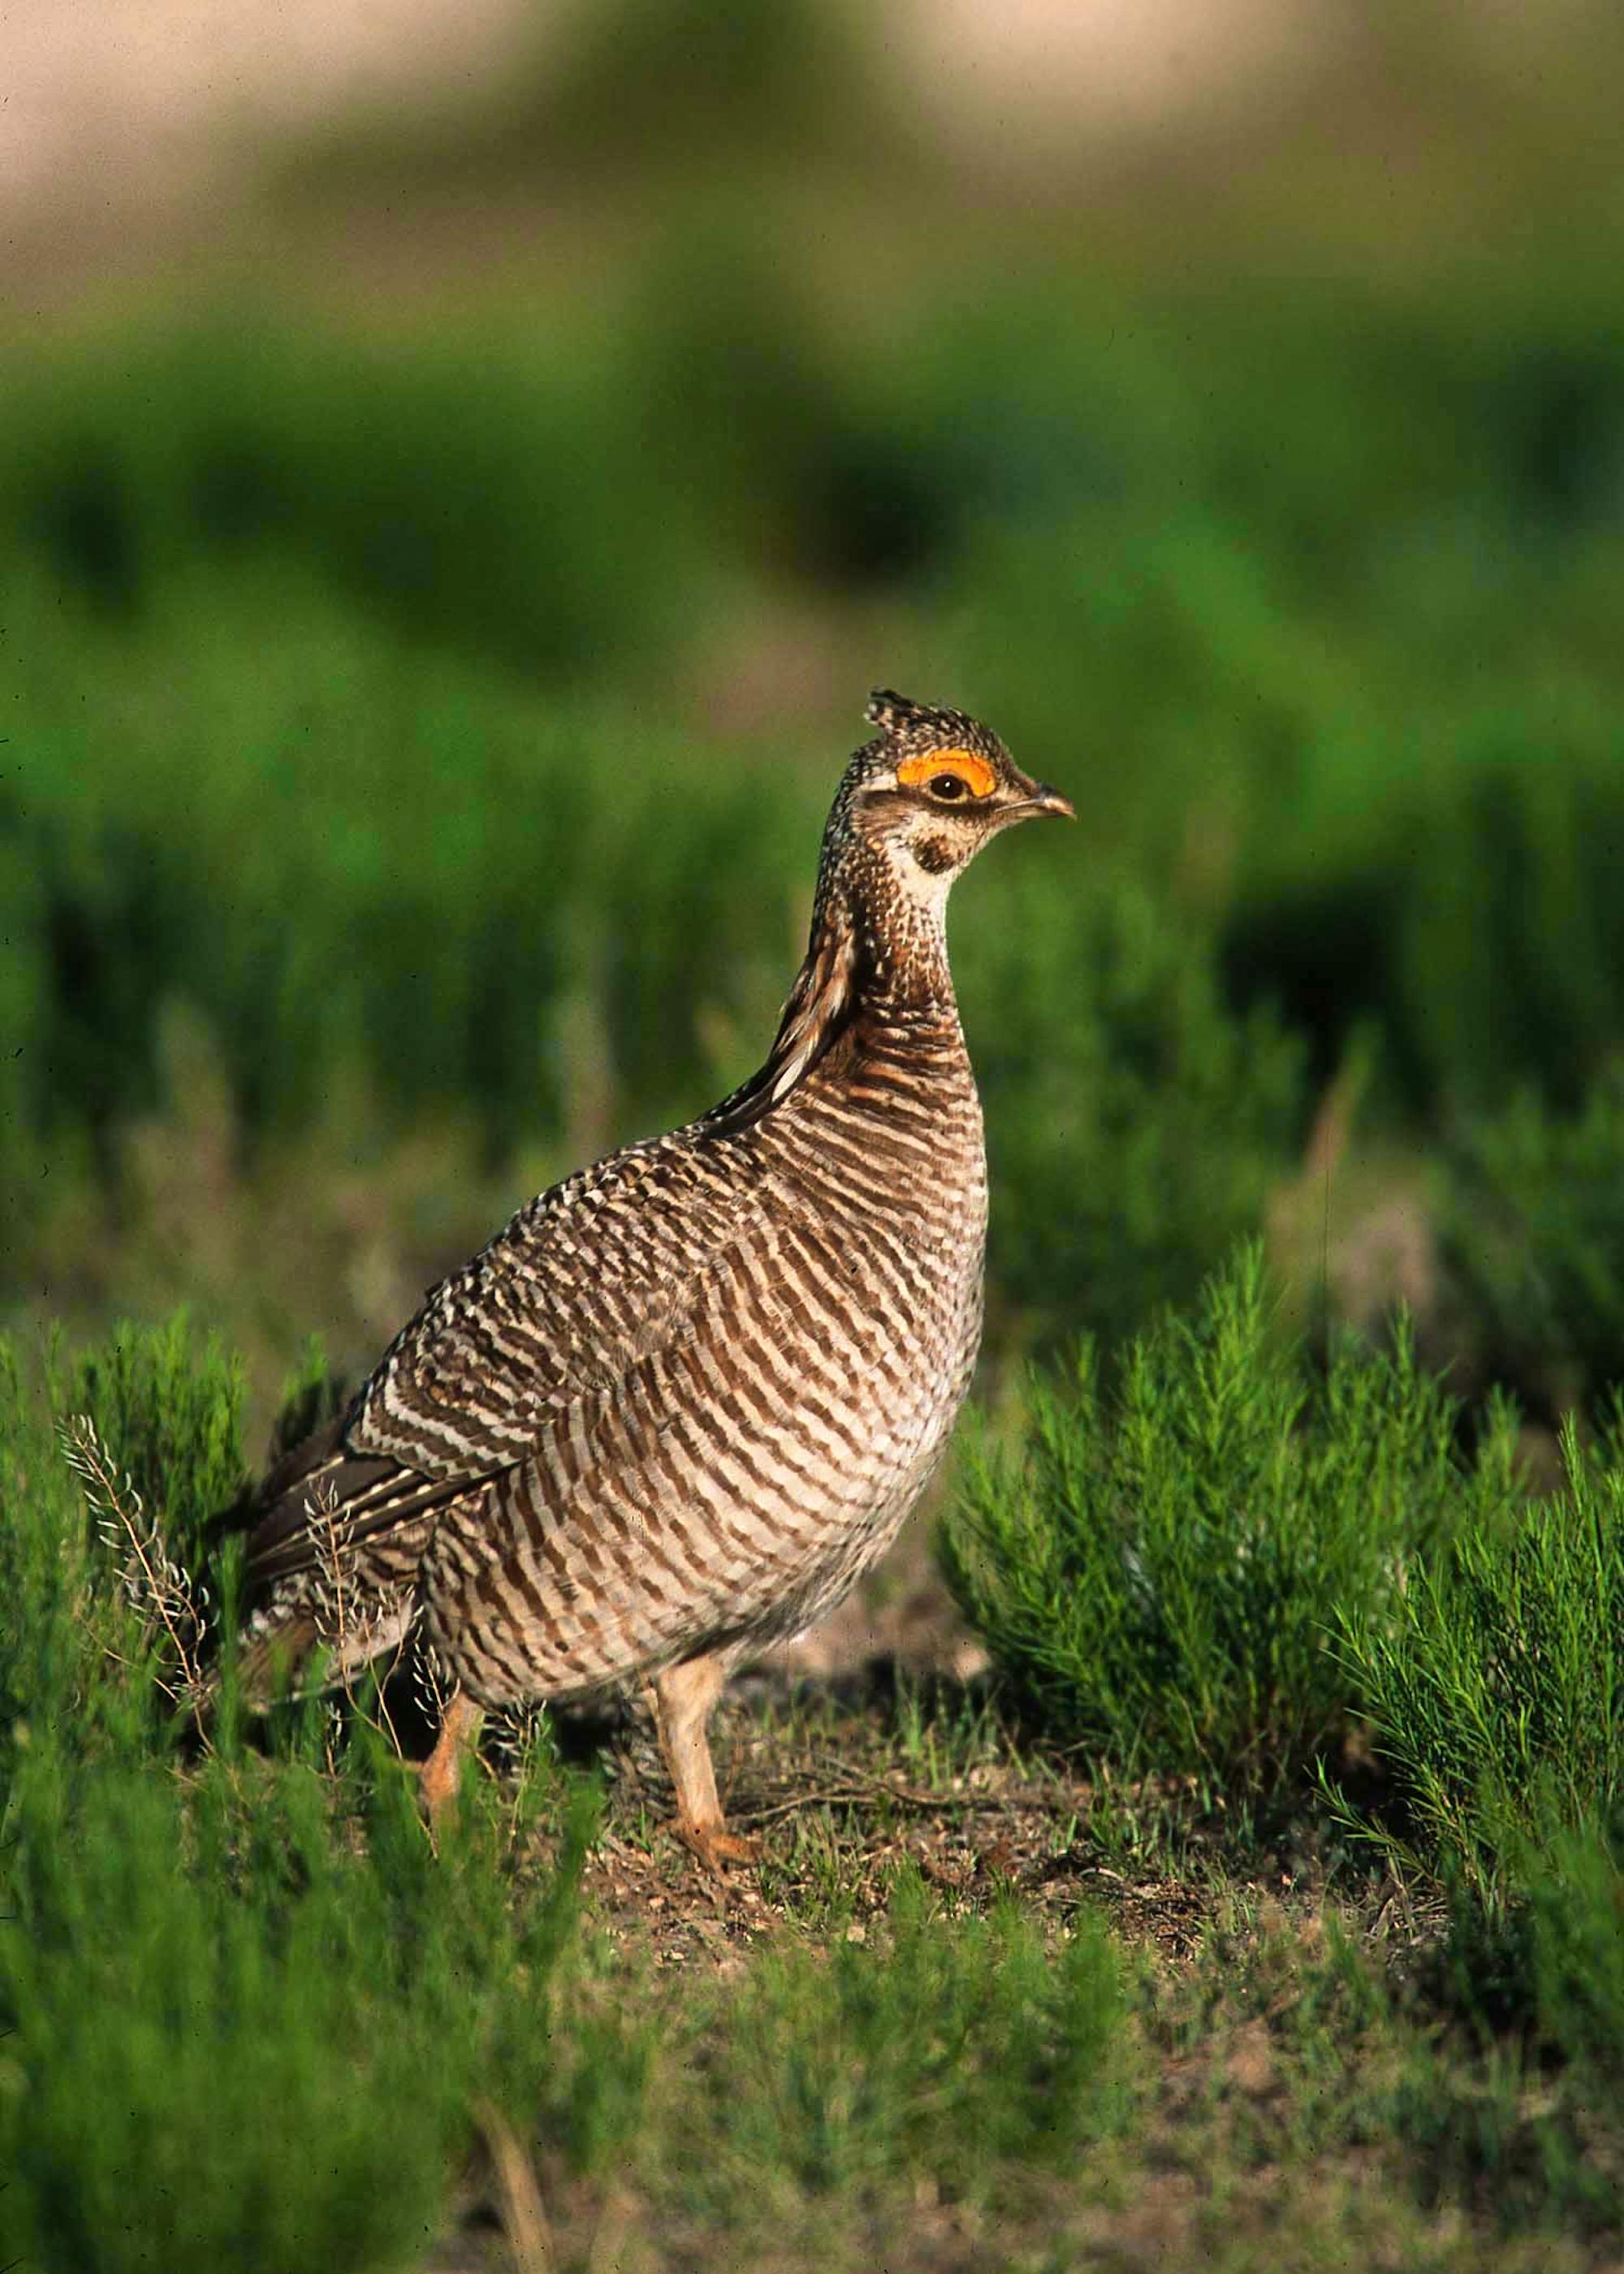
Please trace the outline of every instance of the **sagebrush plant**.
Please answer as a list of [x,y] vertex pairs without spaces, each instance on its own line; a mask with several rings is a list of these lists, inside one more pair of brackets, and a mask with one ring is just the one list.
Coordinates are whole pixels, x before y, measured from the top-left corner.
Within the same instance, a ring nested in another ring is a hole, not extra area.
[[1580,1111],[1568,1116],[1553,1111],[1528,1090],[1499,1114],[1470,1120],[1461,1130],[1440,1166],[1439,1213],[1442,1255],[1464,1303],[1466,1329],[1486,1370],[1514,1383],[1522,1396],[1554,1415],[1578,1403],[1595,1404],[1624,1376],[1624,1062],[1615,1061],[1598,1080]]
[[1515,1497],[1510,1416],[1498,1412],[1470,1465],[1456,1454],[1453,1404],[1417,1364],[1410,1335],[1401,1323],[1387,1350],[1342,1344],[1321,1373],[1278,1329],[1260,1246],[1247,1242],[1186,1311],[1168,1314],[1108,1368],[1087,1343],[1069,1368],[1034,1379],[1022,1442],[1014,1457],[973,1449],[940,1542],[948,1582],[1005,1675],[1057,1738],[1089,1749],[1124,1772],[1195,1773],[1227,1788],[1267,1792],[1293,1779],[1348,1729],[1356,1710],[1334,1638],[1355,1606],[1377,1623],[1421,1558],[1456,1531],[1492,1525]]
[[1387,1603],[1349,1600],[1335,1607],[1336,1653],[1353,1706],[1369,1721],[1376,1747],[1402,1790],[1421,1855],[1492,1905],[1530,1886],[1552,1841],[1603,1833],[1624,1814],[1624,1410],[1615,1408],[1609,1429],[1594,1446],[1583,1445],[1571,1419],[1563,1432],[1564,1489],[1519,1508],[1515,1521],[1459,1523],[1409,1570],[1402,1594]]

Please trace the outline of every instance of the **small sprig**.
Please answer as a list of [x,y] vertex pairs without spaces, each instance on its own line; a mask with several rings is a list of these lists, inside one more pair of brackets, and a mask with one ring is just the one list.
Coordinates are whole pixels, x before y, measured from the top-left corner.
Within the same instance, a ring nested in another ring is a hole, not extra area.
[[59,1424],[59,1437],[66,1462],[79,1481],[100,1541],[119,1560],[118,1582],[128,1604],[141,1621],[143,1648],[161,1634],[166,1638],[179,1681],[160,1678],[159,1686],[178,1705],[200,1696],[205,1687],[199,1655],[209,1605],[207,1593],[171,1555],[159,1525],[128,1473],[118,1471],[102,1443],[93,1418],[81,1412]]

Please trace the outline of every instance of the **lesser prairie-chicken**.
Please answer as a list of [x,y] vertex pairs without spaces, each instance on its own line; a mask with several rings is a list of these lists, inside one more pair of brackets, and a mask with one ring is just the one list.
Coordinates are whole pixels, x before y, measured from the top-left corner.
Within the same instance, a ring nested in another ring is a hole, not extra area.
[[424,1783],[432,1811],[445,1803],[482,1710],[642,1683],[650,1690],[685,1838],[711,1864],[748,1849],[726,1829],[709,1752],[708,1718],[740,1656],[803,1629],[836,1604],[884,1551],[938,1462],[970,1378],[981,1330],[987,1192],[981,1113],[948,967],[944,915],[951,880],[1007,825],[1072,811],[1064,796],[1019,771],[997,737],[970,717],[880,691],[867,707],[876,733],[846,766],[824,833],[809,944],[765,1065],[744,1085],[688,1126],[620,1150],[530,1201],[477,1256],[432,1290],[340,1419],[277,1464],[249,1503],[247,1674],[261,1682],[271,1655],[325,1645],[335,1680],[419,1630],[455,1686]]

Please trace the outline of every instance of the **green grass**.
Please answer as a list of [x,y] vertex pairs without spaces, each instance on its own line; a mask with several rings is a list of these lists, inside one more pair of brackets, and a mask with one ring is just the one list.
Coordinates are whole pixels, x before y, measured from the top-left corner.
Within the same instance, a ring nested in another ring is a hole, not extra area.
[[[1291,1172],[1312,1106],[1357,1044],[1377,1070],[1362,1115],[1393,1142],[1426,1144],[1521,1086],[1569,1113],[1601,1075],[1624,1014],[1611,848],[1624,824],[1612,600],[1624,560],[1611,478],[1624,428],[1624,350],[1582,275],[1507,286],[1463,338],[1460,305],[1237,283],[1230,304],[1028,275],[990,279],[980,306],[910,302],[873,332],[835,326],[762,242],[695,212],[679,271],[617,269],[614,288],[540,332],[513,314],[377,337],[259,304],[65,340],[18,386],[0,471],[0,576],[6,589],[0,870],[9,922],[0,985],[0,1167],[13,1235],[0,1281],[13,1301],[44,1278],[86,1290],[86,1309],[195,1293],[244,1338],[291,1344],[307,1322],[236,1257],[211,1275],[114,1274],[160,1209],[137,1171],[217,1097],[220,1209],[289,1241],[256,1178],[330,1190],[355,1159],[437,1141],[391,1209],[425,1219],[488,1183],[492,1224],[533,1178],[706,1104],[756,1060],[800,953],[821,815],[870,677],[896,677],[979,707],[1084,813],[1069,842],[1001,847],[958,896],[954,960],[989,1107],[995,1329],[1011,1343],[1088,1329],[1114,1343],[1194,1288]],[[1606,1317],[1553,1236],[1554,1325],[1585,1344],[1559,1372],[1605,1368]],[[1492,1364],[1526,1376],[1514,1268],[1485,1259],[1473,1283]],[[806,704],[774,691],[775,643],[800,628],[851,677]],[[695,687],[726,695],[733,725],[695,724]],[[454,1260],[414,1227],[403,1274]],[[1472,1170],[1512,1212],[1492,1146]]]
[[996,1905],[985,1917],[954,1917],[906,1871],[897,1881],[887,1913],[826,1954],[793,1947],[765,1957],[746,1992],[723,2000],[724,2034],[708,2052],[697,2098],[683,2120],[712,2137],[698,2160],[722,2173],[731,2193],[748,2172],[773,2174],[791,2198],[826,2196],[858,2203],[882,2181],[929,2180],[937,2191],[972,2201],[1009,2186],[1013,2176],[1063,2167],[1095,2139],[1119,2127],[1128,2103],[1120,2044],[1126,2007],[1118,1958],[1104,1929],[1086,1916],[1055,1950],[1015,1902]]
[[[1403,286],[1206,271],[1115,286],[1062,262],[1015,261],[985,197],[952,260],[868,226],[933,168],[928,140],[813,11],[773,40],[689,21],[683,4],[624,11],[487,122],[480,162],[616,201],[654,139],[662,227],[594,236],[589,290],[402,318],[386,336],[261,300],[67,333],[12,372],[0,476],[1,1301],[94,1322],[94,1347],[0,1364],[0,2264],[421,2267],[518,2250],[507,2150],[539,2186],[559,2268],[1139,2263],[1573,2270],[1606,2263],[1620,2227],[1619,1570],[1613,1058],[1623,1024],[1618,644],[1624,349],[1605,254]],[[826,797],[874,678],[969,704],[1078,801],[1084,827],[1000,847],[955,896],[954,962],[988,1110],[994,1360],[1086,1331],[1090,1354],[999,1400],[1005,1456],[973,1449],[944,1552],[1002,1681],[906,1690],[863,1734],[793,1705],[756,1733],[778,1764],[759,1901],[695,1887],[647,1796],[561,1765],[550,1733],[470,1789],[438,1856],[369,1698],[187,1723],[178,1666],[230,1603],[231,1566],[199,1564],[199,1526],[249,1466],[243,1430],[314,1326],[352,1368],[518,1198],[597,1150],[703,1107],[757,1058],[801,949]],[[1408,1337],[1293,1347],[1254,1254],[1202,1285],[1240,1238],[1323,1212],[1312,1306],[1327,1313],[1370,1160],[1449,1151],[1433,1197],[1447,1279]],[[1578,1402],[1601,1433],[1543,1495],[1517,1468],[1510,1410],[1451,1400],[1500,1379],[1551,1421]],[[795,236],[795,184],[814,147],[862,246],[862,290]],[[763,172],[749,207],[689,172],[680,119],[704,117],[708,153]],[[417,154],[434,177],[483,178],[453,124]],[[104,1328],[185,1296],[199,1326]],[[1473,1362],[1454,1384],[1422,1370],[1456,1337]]]
[[[1128,876],[1064,879],[1054,857],[1037,876],[1002,874],[964,910],[956,936],[966,940],[962,998],[984,1105],[994,1203],[992,1266],[996,1329],[1018,1321],[1047,1338],[1086,1329],[1109,1345],[1132,1333],[1161,1302],[1188,1299],[1238,1237],[1259,1228],[1269,1195],[1289,1172],[1303,1111],[1303,1049],[1266,1010],[1237,1016],[1223,999],[1211,935],[1172,919],[1157,898]],[[983,939],[973,931],[996,892],[1000,896]],[[1034,920],[1011,922],[1011,906]]]
[[[1528,1080],[1571,1106],[1618,1032],[1620,937],[1607,852],[1620,819],[1612,605],[1621,555],[1610,474],[1624,433],[1624,347],[1584,297],[1506,294],[1462,350],[1459,311],[1239,287],[1231,309],[1001,279],[979,315],[907,310],[885,338],[837,335],[735,232],[686,254],[695,282],[624,290],[548,335],[494,316],[455,350],[435,331],[378,341],[257,308],[70,345],[18,391],[0,482],[0,547],[12,694],[0,851],[24,914],[5,983],[23,1017],[71,1028],[14,1073],[31,1118],[56,1116],[124,1111],[166,994],[200,986],[252,1128],[306,1111],[315,1063],[395,1064],[409,1035],[430,1096],[465,1102],[500,1142],[557,1099],[557,1025],[596,960],[630,960],[607,1022],[635,1111],[708,1073],[699,1014],[757,1016],[804,899],[808,843],[874,662],[860,632],[839,726],[766,705],[750,753],[797,762],[760,769],[682,727],[671,685],[708,641],[880,593],[891,672],[974,703],[1080,799],[1093,870],[1121,863],[1209,948],[1242,1009],[1281,1008],[1324,1075],[1362,1021],[1380,1027],[1393,1102],[1425,1117]],[[1044,892],[997,899],[1041,937],[1064,907],[1052,854]],[[602,910],[635,884],[645,916],[605,941]],[[272,1047],[237,1051],[251,991]],[[760,885],[731,918],[719,885],[744,868]]]
[[345,1793],[312,1768],[284,1762],[272,1777],[214,1764],[185,1784],[117,1762],[65,1775],[34,1754],[11,1788],[7,1823],[15,1854],[0,1965],[11,2073],[0,2126],[19,2240],[41,2264],[278,2268],[334,2254],[357,2266],[402,2265],[431,2245],[445,2218],[448,2177],[471,2141],[474,2105],[481,2095],[528,2112],[538,2089],[555,1943],[554,1901],[540,1889],[514,1905],[485,1857],[429,1853],[398,1768],[369,1793],[360,1852],[345,1837]]
[[[635,1908],[616,1893],[640,1835],[583,1773],[564,1768],[546,1735],[470,1787],[435,1853],[385,1724],[313,1701],[252,1725],[228,1709],[192,1739],[169,1699],[170,1645],[129,1596],[55,1432],[57,1419],[86,1411],[126,1506],[137,1478],[163,1547],[193,1544],[199,1507],[236,1473],[240,1380],[229,1359],[177,1321],[36,1369],[7,1359],[0,1445],[4,1558],[0,2106],[7,2249],[41,2265],[420,2268],[474,2242],[485,2203],[516,2238],[514,2187],[542,2204],[564,2265],[630,2248],[647,2263],[968,2265],[996,2240],[1011,2263],[1046,2266],[1121,2228],[1225,2266],[1311,2264],[1350,2240],[1406,2264],[1543,2263],[1581,2266],[1613,2230],[1618,2027],[1617,1872],[1593,1840],[1560,1830],[1515,1864],[1533,2033],[1527,2055],[1490,2018],[1446,2023],[1350,1929],[1282,1915],[1273,1895],[1216,1870],[1199,1897],[1207,1922],[1178,1963],[1152,1957],[1074,1893],[1079,1855],[1101,1891],[1167,1867],[1095,1842],[1065,1763],[1038,1747],[1011,1759],[1024,1797],[1052,1789],[1056,1821],[1018,1851],[980,1814],[988,1865],[945,1892],[876,1786],[871,1818],[829,1842],[823,1897],[808,1848],[772,1832],[787,1918],[664,1874],[655,1833]],[[987,1705],[905,1690],[895,1710],[898,1770],[953,1818],[998,1770],[1003,1737]],[[1393,1488],[1433,1469],[1398,1457],[1392,1378],[1327,1390],[1335,1410],[1392,1431],[1378,1465]],[[1544,1734],[1589,1794],[1605,1759],[1551,1721]],[[836,1725],[763,1731],[770,1751],[838,1745]],[[1538,1748],[1505,1756],[1506,1791],[1545,1789]],[[1411,1384],[1395,1407],[1424,1443],[1440,1413]],[[1571,1610],[1584,1575],[1560,1557],[1543,1585]],[[1252,1290],[1246,1267],[1207,1300],[1212,1326]],[[1351,2208],[1352,2175],[1381,2173],[1380,2211]],[[685,1961],[656,1966],[668,1921],[693,1939]],[[1310,1438],[1309,1471],[1339,1473]]]

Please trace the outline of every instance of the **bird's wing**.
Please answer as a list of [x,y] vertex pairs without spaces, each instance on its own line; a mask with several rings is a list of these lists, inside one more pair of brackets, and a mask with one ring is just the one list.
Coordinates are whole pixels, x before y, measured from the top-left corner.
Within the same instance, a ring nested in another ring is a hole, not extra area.
[[[520,1463],[568,1419],[575,1402],[609,1390],[635,1363],[682,1335],[717,1261],[747,1236],[763,1171],[748,1140],[720,1141],[684,1132],[615,1154],[530,1201],[477,1257],[437,1285],[389,1349],[343,1419],[274,1468],[240,1519],[250,1531],[247,1582],[255,1590],[317,1563],[335,1540],[346,1549],[403,1525]],[[717,1142],[728,1143],[726,1174],[718,1174]]]
[[619,1153],[555,1186],[523,1209],[477,1258],[440,1284],[386,1355],[357,1400],[347,1436],[352,1452],[389,1457],[431,1478],[465,1478],[501,1470],[523,1460],[584,1393],[607,1387],[680,1331],[716,1258],[735,1243],[763,1175],[750,1145],[731,1146],[725,1172],[718,1173],[715,1142],[683,1133]]
[[391,1459],[357,1456],[347,1442],[348,1416],[331,1422],[275,1464],[247,1499],[216,1519],[216,1528],[249,1533],[245,1580],[252,1595],[261,1595],[275,1583],[316,1567],[328,1568],[335,1557],[385,1533],[399,1533],[417,1517],[426,1516],[467,1489],[471,1479],[431,1479]]

